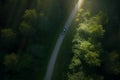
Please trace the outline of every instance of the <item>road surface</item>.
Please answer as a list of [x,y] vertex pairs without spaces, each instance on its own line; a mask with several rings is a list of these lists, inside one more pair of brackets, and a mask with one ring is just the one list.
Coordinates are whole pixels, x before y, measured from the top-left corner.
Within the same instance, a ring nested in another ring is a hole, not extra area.
[[[66,32],[63,34],[61,34],[60,32],[60,34],[57,41],[54,49],[49,61],[46,73],[44,80],[51,80],[52,79],[52,75],[54,70],[54,67],[56,60],[59,49],[65,36]],[[67,20],[66,24],[65,24],[64,28],[66,28],[67,31],[69,27],[70,27],[71,23],[74,18],[77,11],[80,6],[81,6],[82,0],[78,0],[78,1],[72,11],[70,15]],[[63,31],[61,32],[63,33]],[[63,29],[63,30],[64,30],[65,29]]]

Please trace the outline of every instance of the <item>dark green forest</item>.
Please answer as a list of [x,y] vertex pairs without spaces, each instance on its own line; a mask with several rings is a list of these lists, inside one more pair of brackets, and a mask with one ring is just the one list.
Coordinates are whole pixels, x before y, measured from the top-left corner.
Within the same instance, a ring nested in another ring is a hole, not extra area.
[[74,1],[72,1],[72,3],[67,0],[63,1],[65,0],[0,0],[0,80],[42,80],[44,76],[49,58],[58,36],[66,19],[74,4]]
[[[61,32],[61,31],[77,0],[69,1],[71,0],[0,0],[0,80],[43,80],[46,72],[47,65],[53,49],[56,43],[56,41]],[[55,66],[52,80],[119,80],[120,78],[120,23],[120,11],[119,7],[120,1],[118,0],[85,0],[81,7],[78,11],[69,29],[68,29],[60,49]]]

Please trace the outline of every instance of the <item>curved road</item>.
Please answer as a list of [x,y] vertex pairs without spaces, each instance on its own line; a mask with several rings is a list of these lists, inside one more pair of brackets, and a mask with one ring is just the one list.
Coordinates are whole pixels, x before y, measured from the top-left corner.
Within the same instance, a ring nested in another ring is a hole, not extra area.
[[[62,35],[60,34],[57,41],[54,49],[49,61],[46,74],[44,80],[51,80],[52,79],[52,75],[54,70],[54,67],[56,60],[58,52],[63,40],[65,35],[65,33]],[[72,21],[73,20],[76,13],[79,7],[80,7],[83,0],[78,0],[78,1],[72,11],[64,27],[65,27],[67,31],[70,26]],[[63,31],[62,32],[63,34]]]

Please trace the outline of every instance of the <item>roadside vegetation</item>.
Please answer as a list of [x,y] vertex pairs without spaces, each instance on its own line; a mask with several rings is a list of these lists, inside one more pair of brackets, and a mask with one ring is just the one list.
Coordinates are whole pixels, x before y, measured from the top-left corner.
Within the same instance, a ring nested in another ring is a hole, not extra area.
[[[78,12],[76,15],[75,19],[74,19],[70,28],[67,33],[65,38],[60,49],[56,64],[55,70],[54,71],[53,80],[119,80],[120,70],[120,64],[119,59],[120,61],[119,52],[120,54],[119,47],[120,49],[119,43],[120,29],[119,25],[118,20],[120,20],[120,16],[119,15],[120,11],[118,10],[119,4],[116,3],[120,2],[116,0],[116,1],[111,0],[111,2],[102,0],[96,0],[88,1],[86,0],[84,4],[81,9],[80,8]],[[109,4],[109,8],[108,6]]]

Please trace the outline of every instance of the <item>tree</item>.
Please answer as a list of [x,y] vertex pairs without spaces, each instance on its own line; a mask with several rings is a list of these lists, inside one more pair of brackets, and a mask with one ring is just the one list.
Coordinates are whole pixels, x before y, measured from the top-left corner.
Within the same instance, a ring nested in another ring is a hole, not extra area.
[[19,29],[22,35],[29,36],[33,35],[34,33],[35,35],[35,28],[37,25],[37,13],[35,9],[28,9],[24,12],[23,19],[23,20],[20,24]]
[[7,71],[12,70],[14,69],[14,71],[18,62],[18,58],[19,60],[18,55],[14,54],[16,53],[12,53],[10,54],[6,54],[4,58],[4,63],[3,63],[5,66],[7,70]]
[[[95,79],[99,80],[103,80],[103,77],[97,74],[96,73],[96,69],[94,69],[101,66],[101,62],[100,57],[103,51],[102,49],[101,42],[103,36],[105,31],[103,28],[104,23],[103,23],[102,19],[103,21],[103,16],[104,16],[102,12],[101,14],[101,12],[96,15],[92,17],[85,17],[85,15],[83,14],[85,18],[83,20],[85,21],[81,21],[81,22],[77,28],[76,31],[76,33],[73,40],[73,48],[72,46],[73,52],[73,57],[70,65],[69,66],[70,71],[68,76],[68,80],[97,80]],[[89,69],[89,73],[88,71]],[[104,18],[105,20],[105,17]]]
[[95,79],[99,80],[103,80],[104,78],[101,76],[99,76],[95,74],[90,75],[86,75],[84,72],[80,71],[76,73],[73,74],[75,75],[68,74],[69,78],[68,80],[97,80]]
[[[5,69],[4,69],[6,77],[4,77],[8,80],[14,80],[18,79],[16,80],[20,79],[24,80],[25,79],[33,80],[31,78],[36,76],[33,76],[33,74],[37,74],[35,73],[38,68],[37,69],[38,66],[36,61],[37,61],[33,56],[27,53],[25,53],[21,55],[21,54],[12,53],[10,54],[6,54],[4,58],[4,62],[3,63],[5,67]],[[28,77],[31,76],[33,77]]]
[[37,23],[37,13],[35,9],[27,9],[24,14],[23,16],[23,20],[20,24],[19,28],[20,34],[21,34],[23,38],[20,45],[20,51],[21,51],[25,48],[27,41],[28,43],[28,37],[30,40],[32,36],[32,38],[35,36]]
[[3,48],[12,48],[15,44],[17,40],[17,35],[15,31],[13,29],[9,28],[4,28],[6,29],[2,29],[1,32],[1,44]]
[[4,29],[2,29],[1,32],[1,36],[3,40],[7,41],[11,41],[15,39],[16,38],[16,34],[12,29],[8,28]]
[[37,17],[37,13],[35,9],[27,9],[24,14],[23,17],[24,21],[29,24],[34,26],[36,23]]
[[26,36],[24,37],[29,37],[33,35],[34,33],[34,28],[32,26],[25,22],[22,22],[20,25],[19,29],[22,35]]

